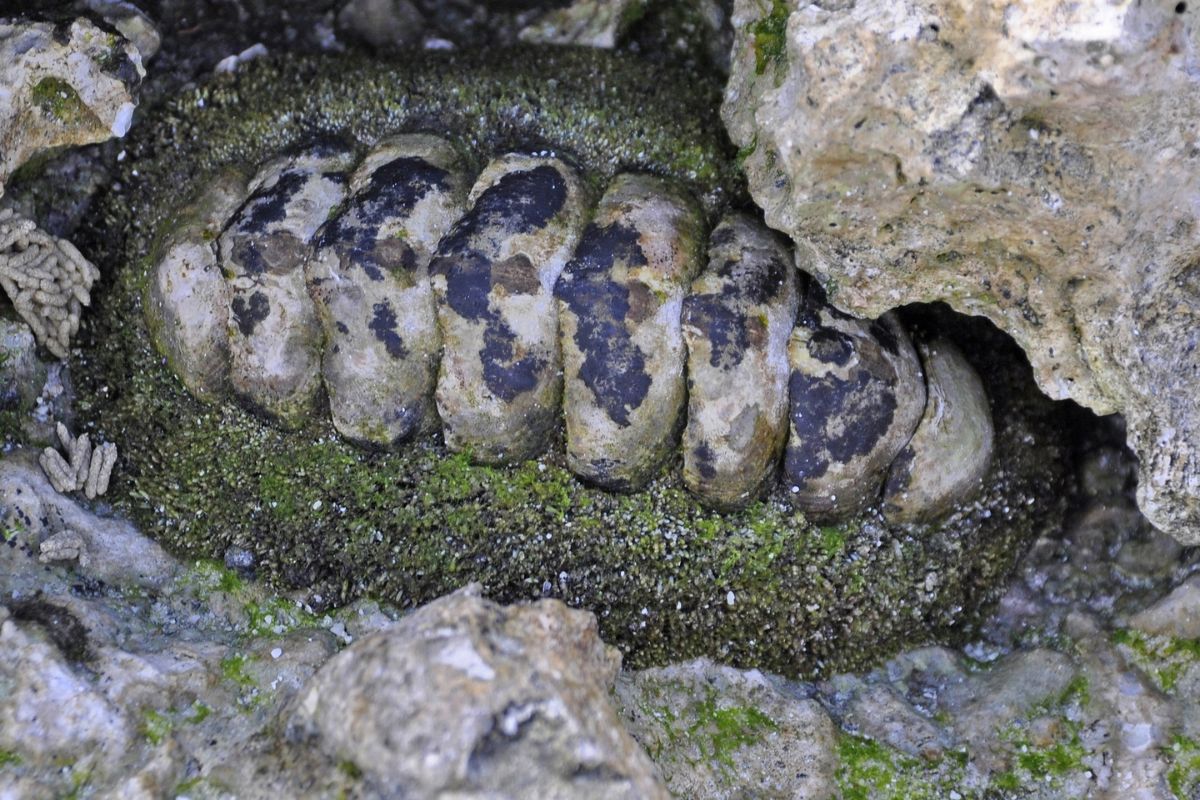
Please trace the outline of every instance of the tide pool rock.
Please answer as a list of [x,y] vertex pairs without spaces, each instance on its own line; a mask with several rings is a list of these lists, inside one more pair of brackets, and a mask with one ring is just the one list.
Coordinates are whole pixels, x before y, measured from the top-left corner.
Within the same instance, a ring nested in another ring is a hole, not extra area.
[[469,450],[475,459],[486,463],[514,462],[535,456],[545,448],[557,419],[562,383],[553,288],[583,229],[588,208],[586,187],[575,170],[556,158],[513,153],[494,159],[478,178],[469,197],[471,208],[440,241],[430,271],[444,348],[435,395],[447,445],[454,450]]
[[688,351],[688,408],[683,440],[683,479],[690,490],[706,502],[724,508],[746,504],[773,476],[788,433],[788,340],[795,322],[798,302],[797,277],[790,252],[777,235],[749,216],[735,213],[722,220],[709,239],[709,264],[684,301],[681,324]]
[[695,203],[663,179],[628,172],[613,179],[554,292],[558,300],[565,382],[564,395],[568,466],[576,475],[608,489],[631,490],[640,487],[652,476],[673,449],[685,400],[685,349],[681,327],[681,310],[687,287],[702,265],[703,217]]
[[211,402],[225,399],[229,391],[230,358],[228,326],[231,296],[218,260],[216,239],[225,223],[247,196],[247,174],[231,167],[217,176],[188,208],[182,211],[159,245],[157,264],[148,283],[145,304],[147,326],[156,347],[168,360],[173,370],[190,392],[200,399]]
[[368,445],[387,446],[438,426],[433,397],[441,346],[435,304],[428,274],[429,261],[441,237],[462,212],[468,185],[460,156],[448,142],[437,137],[417,134],[394,137],[373,150],[351,177],[347,205],[316,236],[314,253],[306,268],[307,284],[317,309],[326,342],[321,368],[334,426],[345,437]]
[[928,520],[943,514],[978,491],[990,465],[994,446],[994,430],[988,396],[978,375],[957,347],[942,336],[930,342],[918,341],[916,346],[923,362],[927,391],[926,408],[917,429],[891,465],[884,491],[884,513],[889,522],[901,523]]
[[788,348],[792,372],[789,382],[790,430],[784,464],[785,479],[794,505],[816,517],[844,517],[857,513],[879,495],[886,470],[916,429],[925,408],[926,390],[920,362],[909,336],[891,313],[874,322],[852,318],[823,303],[819,289],[813,286],[804,300]]
[[219,239],[221,263],[230,287],[230,375],[233,391],[243,401],[285,427],[298,427],[310,416],[321,388],[320,362],[322,343],[321,327],[305,284],[304,264],[312,237],[344,197],[350,157],[347,153],[320,148],[297,157],[276,159],[263,168],[250,183],[252,191]]

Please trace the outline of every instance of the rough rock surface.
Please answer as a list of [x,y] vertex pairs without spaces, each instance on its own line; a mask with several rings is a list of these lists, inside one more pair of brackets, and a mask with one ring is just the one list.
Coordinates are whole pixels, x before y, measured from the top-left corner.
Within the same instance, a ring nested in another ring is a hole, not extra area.
[[906,302],[944,300],[963,312],[986,315],[1013,335],[1029,355],[1043,390],[1055,398],[1070,397],[1100,413],[1124,411],[1140,462],[1139,503],[1152,522],[1187,543],[1200,543],[1200,353],[1196,345],[1200,303],[1199,159],[1195,131],[1200,114],[1200,9],[1188,3],[1093,0],[1066,5],[1048,0],[1015,5],[999,0],[977,3],[870,0],[853,3],[741,0],[736,3],[734,64],[722,111],[733,140],[742,149],[752,194],[771,225],[792,235],[802,248],[801,266],[817,274],[837,306],[870,317]]
[[451,792],[457,797],[667,798],[651,762],[621,726],[606,694],[619,670],[620,654],[600,641],[594,617],[551,600],[507,609],[481,599],[478,584],[429,604],[385,632],[361,640],[333,658],[299,694],[284,719],[289,740],[316,746],[335,759],[352,761],[367,783],[382,794],[401,785],[415,797],[439,797]]
[[618,681],[616,693],[633,736],[654,756],[673,796],[684,798],[727,798],[744,797],[817,800],[835,796],[836,746],[834,725],[816,700],[789,695],[758,670],[738,670],[702,659],[662,668],[648,669],[625,675]]
[[135,103],[133,94],[145,73],[137,49],[121,37],[104,31],[82,17],[59,29],[51,23],[0,20],[0,142],[0,195],[9,176],[30,158],[46,149],[104,141],[112,136],[123,136],[130,126]]

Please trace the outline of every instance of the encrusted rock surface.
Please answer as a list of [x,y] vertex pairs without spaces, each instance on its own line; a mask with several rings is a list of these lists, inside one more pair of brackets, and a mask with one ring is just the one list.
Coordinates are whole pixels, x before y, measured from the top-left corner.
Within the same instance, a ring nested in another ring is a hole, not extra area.
[[385,795],[400,786],[413,797],[526,797],[651,799],[668,797],[650,760],[622,727],[607,695],[621,665],[618,652],[600,641],[594,617],[551,600],[508,609],[481,599],[477,584],[429,604],[386,631],[360,640],[329,661],[297,696],[282,718],[288,741],[321,751],[360,770],[368,789]]
[[1070,397],[1101,413],[1124,411],[1140,462],[1139,503],[1150,520],[1188,544],[1200,543],[1200,353],[1200,226],[1195,225],[1200,169],[1195,132],[1200,115],[1200,10],[1189,3],[1092,0],[1076,4],[866,0],[854,3],[742,0],[736,3],[734,65],[722,113],[741,151],[753,195],[771,225],[792,235],[801,246],[801,265],[818,275],[836,306],[870,317],[907,302],[945,300],[963,312],[986,315],[1014,336],[1032,360],[1040,386],[1053,397]]
[[134,93],[144,74],[139,51],[119,35],[110,34],[83,17],[57,28],[53,23],[0,19],[0,131],[0,196],[5,182],[16,169],[38,153],[52,148],[103,141],[113,136],[123,136],[130,127],[135,103]]

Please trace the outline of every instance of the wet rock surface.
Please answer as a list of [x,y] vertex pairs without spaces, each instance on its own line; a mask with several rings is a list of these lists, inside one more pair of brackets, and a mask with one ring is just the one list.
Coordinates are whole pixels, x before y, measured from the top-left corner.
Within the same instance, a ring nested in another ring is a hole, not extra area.
[[[174,561],[128,524],[54,493],[34,465],[10,454],[0,464],[4,540],[0,547],[0,789],[25,798],[79,791],[105,796],[322,796],[384,797],[400,784],[414,797],[441,797],[449,785],[468,796],[655,797],[904,798],[987,797],[1188,797],[1200,787],[1200,729],[1193,694],[1200,677],[1195,625],[1197,553],[1170,546],[1134,509],[1128,458],[1102,444],[1083,458],[1092,479],[1065,532],[1043,537],[1026,558],[997,608],[958,645],[937,644],[904,651],[871,670],[804,682],[700,660],[620,673],[617,651],[599,641],[594,617],[552,600],[503,608],[468,587],[404,616],[370,602],[320,616],[296,598],[273,596],[229,567]],[[78,533],[81,551],[97,557],[47,561],[38,557],[66,530]]]
[[735,144],[742,148],[752,195],[771,226],[791,234],[801,247],[800,264],[817,275],[838,308],[870,317],[907,302],[944,300],[962,312],[987,316],[1014,336],[1030,357],[1040,386],[1053,398],[1070,397],[1100,413],[1124,412],[1129,424],[1129,442],[1140,457],[1139,505],[1152,521],[1189,545],[1200,541],[1200,470],[1196,330],[1200,297],[1195,266],[1200,245],[1194,220],[1197,179],[1193,131],[1200,109],[1195,65],[1200,53],[1199,9],[1188,3],[1084,2],[1066,8],[1054,2],[972,4],[899,2],[820,3],[743,0],[735,5],[736,44],[723,114]]

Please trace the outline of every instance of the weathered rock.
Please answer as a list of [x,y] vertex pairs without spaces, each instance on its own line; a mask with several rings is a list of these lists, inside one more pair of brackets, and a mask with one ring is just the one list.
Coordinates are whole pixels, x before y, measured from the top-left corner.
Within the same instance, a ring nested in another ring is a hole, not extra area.
[[794,505],[811,514],[827,517],[845,517],[859,511],[878,497],[887,469],[915,431],[925,407],[926,389],[919,358],[906,331],[895,317],[889,314],[873,322],[854,319],[825,304],[818,288],[812,286],[802,301],[798,319],[787,349],[792,372],[789,381],[790,427],[783,474]]
[[791,234],[803,249],[801,263],[825,284],[835,305],[870,317],[907,302],[945,300],[964,313],[985,315],[1014,336],[1030,356],[1041,388],[1054,398],[1070,397],[1100,413],[1123,411],[1140,461],[1139,502],[1150,520],[1189,544],[1200,542],[1200,350],[1196,347],[1200,305],[1200,228],[1194,224],[1200,173],[1193,133],[1200,115],[1200,31],[1192,4],[1091,0],[1066,7],[1054,2],[972,4],[881,0],[851,3],[741,0],[736,4],[734,64],[722,111],[735,144],[749,152],[744,163],[752,194],[773,227]]
[[1192,576],[1154,604],[1140,611],[1129,619],[1129,627],[1150,635],[1169,636],[1188,640],[1200,639],[1200,576]]
[[350,761],[374,791],[389,792],[400,786],[413,796],[432,797],[453,792],[458,797],[666,798],[652,764],[621,726],[606,694],[619,670],[619,654],[599,641],[594,617],[551,600],[506,609],[481,599],[478,586],[472,586],[425,606],[386,631],[363,638],[333,658],[298,695],[283,719],[288,740],[317,747],[332,758]]
[[317,233],[314,255],[305,268],[310,293],[317,307],[326,340],[321,369],[335,428],[350,440],[385,446],[438,426],[433,397],[441,348],[434,297],[429,281],[428,264],[441,237],[462,212],[467,187],[459,156],[447,141],[428,135],[407,135],[381,143],[358,168],[350,180],[351,197],[343,210]]
[[125,135],[130,125],[135,104],[133,94],[145,73],[137,49],[118,35],[108,33],[82,17],[59,29],[52,23],[0,19],[0,64],[5,65],[0,75],[0,196],[10,174],[36,154],[51,148],[93,143]]
[[513,462],[534,456],[545,448],[558,417],[562,385],[554,286],[578,240],[587,216],[587,191],[575,169],[552,157],[509,154],[491,162],[475,183],[469,199],[472,207],[440,242],[430,270],[444,346],[435,397],[449,448],[469,450],[474,458],[484,462]]
[[[43,544],[68,531],[77,537],[75,557],[80,573],[91,579],[113,584],[135,586],[150,589],[157,588],[175,574],[178,564],[157,544],[138,533],[130,523],[121,519],[96,517],[73,500],[57,492],[34,461],[31,453],[26,456],[13,456],[0,460],[0,510],[5,528],[25,531],[31,543]],[[7,547],[5,557],[17,557]],[[51,552],[63,553],[52,545]]]
[[0,684],[6,687],[0,706],[0,752],[14,753],[35,763],[53,762],[56,758],[65,758],[69,763],[77,759],[103,772],[113,768],[132,744],[136,734],[136,723],[126,712],[110,703],[85,675],[76,674],[62,651],[50,637],[26,630],[11,618],[7,609],[0,607]]
[[318,149],[294,158],[281,158],[265,166],[250,183],[252,192],[222,233],[218,243],[222,267],[228,280],[231,297],[229,327],[231,362],[230,379],[234,392],[245,402],[285,426],[300,426],[311,412],[321,386],[320,361],[323,333],[305,283],[304,266],[310,240],[344,196],[349,154]]
[[673,796],[702,800],[749,797],[813,800],[835,797],[837,760],[834,724],[815,700],[792,697],[779,690],[758,670],[742,671],[701,659],[671,666],[628,673],[618,679],[616,693],[631,734],[653,755]]
[[968,499],[978,490],[990,465],[993,449],[994,431],[988,398],[979,377],[955,345],[942,338],[931,342],[917,341],[926,380],[927,398],[923,416],[911,438],[892,463],[884,489],[884,515],[891,522],[913,522],[935,518]]
[[416,44],[425,27],[423,15],[410,0],[349,0],[338,13],[336,20],[339,28],[380,51],[396,51]]
[[77,0],[77,7],[81,6],[101,16],[135,46],[143,62],[148,62],[158,51],[162,43],[162,38],[154,23],[140,8],[125,0]]
[[552,9],[546,12],[533,23],[522,29],[519,34],[519,39],[524,42],[547,44],[587,46],[604,48],[614,47],[622,33],[645,12],[648,0],[576,0],[565,7]]
[[155,345],[190,392],[199,399],[212,402],[224,399],[230,390],[229,324],[231,292],[219,265],[216,241],[225,224],[247,196],[247,177],[241,170],[231,169],[218,175],[189,207],[182,211],[165,235],[153,260],[157,264],[148,282],[144,308],[148,328]]
[[687,347],[688,405],[683,440],[683,478],[689,489],[711,504],[723,507],[738,506],[753,498],[774,475],[788,433],[788,340],[797,315],[797,274],[788,249],[758,222],[744,215],[732,215],[721,222],[709,237],[709,268],[693,283],[682,309],[682,330]]
[[572,472],[607,489],[634,490],[651,478],[675,445],[685,401],[685,348],[681,327],[682,301],[691,280],[702,267],[703,217],[694,202],[662,179],[628,172],[617,177],[608,188],[556,288],[565,379],[564,398],[568,464]]

